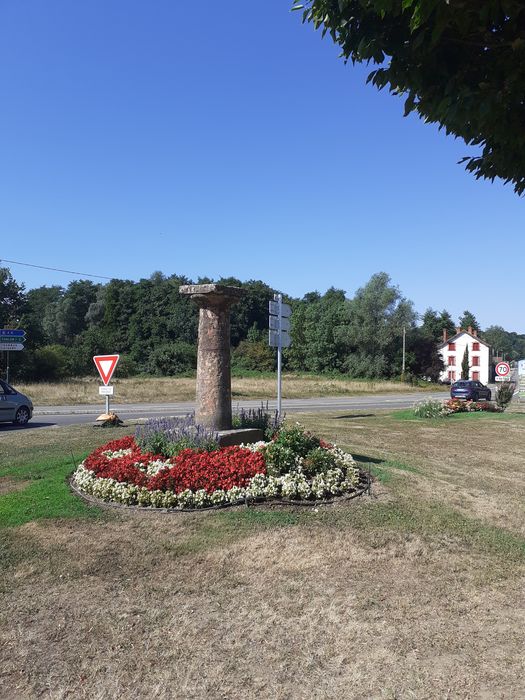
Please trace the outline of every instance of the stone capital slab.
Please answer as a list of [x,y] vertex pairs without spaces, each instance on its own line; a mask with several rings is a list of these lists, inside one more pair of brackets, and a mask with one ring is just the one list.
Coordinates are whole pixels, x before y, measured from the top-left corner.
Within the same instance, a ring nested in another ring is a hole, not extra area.
[[246,295],[246,290],[239,287],[216,284],[194,284],[190,285],[184,285],[179,288],[179,293],[188,296],[201,307],[207,307],[228,308],[239,301],[242,297]]

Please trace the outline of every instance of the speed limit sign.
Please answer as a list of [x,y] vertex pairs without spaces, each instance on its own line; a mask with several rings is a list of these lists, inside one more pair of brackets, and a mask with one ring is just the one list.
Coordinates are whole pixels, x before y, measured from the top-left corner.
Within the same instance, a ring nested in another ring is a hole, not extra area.
[[495,371],[497,376],[505,378],[509,376],[510,374],[510,365],[506,362],[500,362],[495,366]]

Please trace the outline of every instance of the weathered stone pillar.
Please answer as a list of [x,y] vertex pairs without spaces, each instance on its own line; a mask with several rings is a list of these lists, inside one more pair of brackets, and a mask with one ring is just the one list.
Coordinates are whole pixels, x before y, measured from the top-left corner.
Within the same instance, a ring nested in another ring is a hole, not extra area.
[[213,284],[202,285],[185,285],[180,287],[179,292],[188,296],[200,307],[199,320],[196,399],[196,421],[218,430],[229,430],[232,426],[230,350],[230,307],[237,302],[246,293],[243,288]]

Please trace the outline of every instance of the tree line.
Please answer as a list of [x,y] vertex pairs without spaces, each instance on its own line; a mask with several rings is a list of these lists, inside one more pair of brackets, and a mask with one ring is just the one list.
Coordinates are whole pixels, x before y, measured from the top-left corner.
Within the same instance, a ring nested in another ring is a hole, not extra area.
[[[27,331],[26,351],[10,353],[11,378],[26,380],[54,380],[94,374],[93,355],[119,352],[121,356],[118,372],[119,377],[138,375],[168,376],[188,374],[195,370],[198,321],[198,309],[188,298],[179,294],[179,287],[185,284],[214,282],[243,287],[247,293],[231,311],[232,367],[239,370],[274,370],[276,351],[268,346],[268,303],[277,291],[260,280],[219,279],[199,278],[196,282],[179,275],[166,276],[158,272],[137,282],[115,279],[106,284],[83,280],[72,281],[67,287],[44,286],[26,291],[15,279],[8,268],[0,268],[0,327],[23,328]],[[443,366],[436,349],[445,328],[452,335],[457,326],[475,328],[494,350],[510,359],[525,357],[525,336],[508,332],[498,325],[481,331],[474,315],[466,310],[456,325],[448,312],[428,309],[420,316],[385,272],[376,273],[351,299],[340,289],[330,288],[323,295],[314,290],[297,299],[284,295],[284,300],[292,306],[291,331],[292,345],[283,352],[284,368],[289,371],[320,373],[342,373],[355,378],[393,378],[401,375],[403,328],[406,334],[406,378],[424,376],[436,380]]]

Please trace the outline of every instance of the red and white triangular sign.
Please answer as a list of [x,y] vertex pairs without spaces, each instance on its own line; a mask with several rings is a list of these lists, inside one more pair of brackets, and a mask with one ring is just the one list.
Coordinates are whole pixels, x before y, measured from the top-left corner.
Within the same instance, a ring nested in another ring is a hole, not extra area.
[[94,356],[93,359],[104,385],[108,385],[109,381],[110,381],[116,366],[119,359],[119,354],[114,355],[106,355]]

